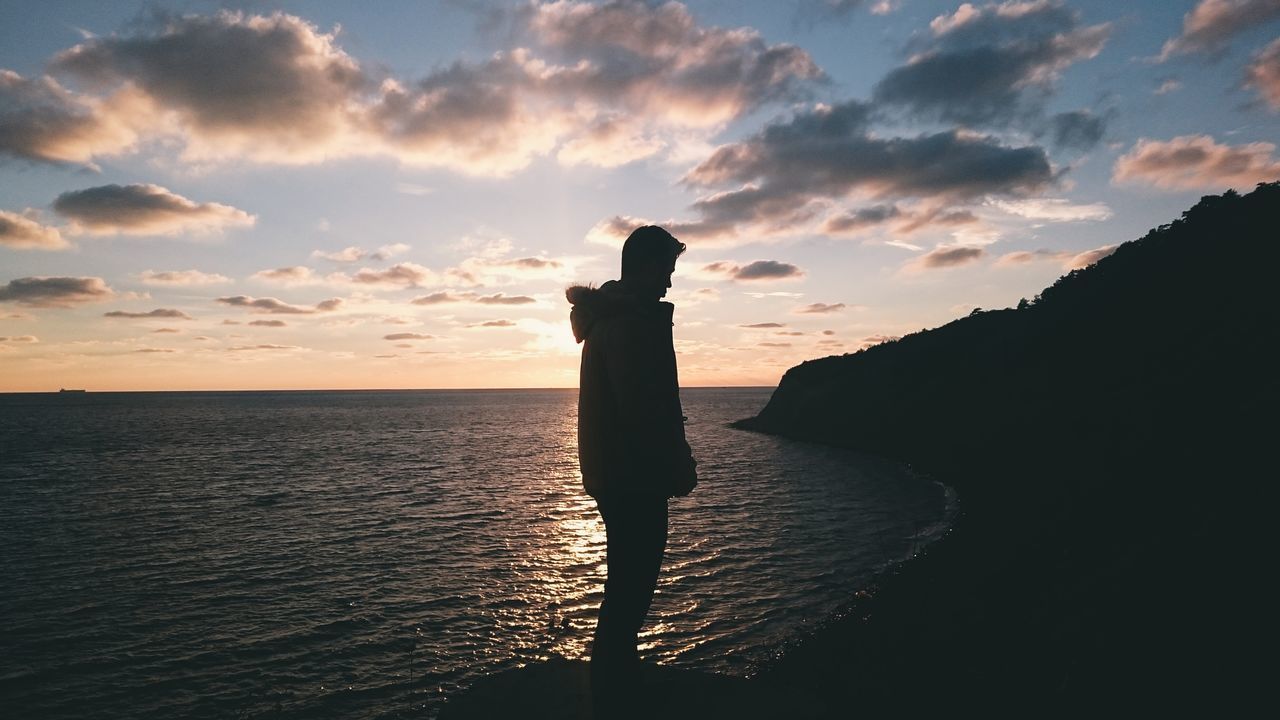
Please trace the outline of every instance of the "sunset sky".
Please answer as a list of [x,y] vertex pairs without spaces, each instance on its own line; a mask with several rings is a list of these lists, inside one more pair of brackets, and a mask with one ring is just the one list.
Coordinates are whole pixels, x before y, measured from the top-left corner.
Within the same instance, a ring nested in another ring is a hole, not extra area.
[[976,308],[1004,308],[1176,216],[1202,195],[1280,178],[1280,0],[1058,1],[967,3],[903,0],[647,3],[350,2],[140,3],[90,1],[0,5],[0,391],[324,388],[573,387],[578,363],[563,289],[617,277],[620,240],[637,224],[661,223],[690,246],[674,277],[677,349],[683,385],[773,385],[789,366],[947,322]]

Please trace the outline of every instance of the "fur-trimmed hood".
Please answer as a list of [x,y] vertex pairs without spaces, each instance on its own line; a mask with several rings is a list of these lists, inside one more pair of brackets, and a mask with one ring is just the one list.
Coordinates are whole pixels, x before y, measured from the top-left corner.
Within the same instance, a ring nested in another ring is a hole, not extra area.
[[670,318],[675,306],[667,302],[646,302],[627,292],[624,286],[618,280],[610,280],[598,288],[587,285],[576,285],[566,289],[566,298],[573,308],[569,317],[576,341],[580,343],[586,339],[600,320],[614,316],[629,313],[661,313]]

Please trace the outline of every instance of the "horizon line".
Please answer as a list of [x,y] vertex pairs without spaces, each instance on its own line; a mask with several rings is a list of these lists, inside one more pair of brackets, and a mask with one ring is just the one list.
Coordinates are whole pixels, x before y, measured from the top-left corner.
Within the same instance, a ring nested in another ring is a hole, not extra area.
[[[189,388],[181,389],[129,389],[95,390],[84,388],[62,388],[55,390],[0,390],[0,395],[35,394],[58,394],[65,390],[88,394],[200,392],[204,393],[227,392],[397,392],[409,391],[434,392],[448,391],[461,392],[503,391],[578,390],[579,386],[539,386],[537,387],[441,387],[435,388],[421,387],[377,388],[230,388],[208,389]],[[729,388],[756,389],[776,388],[778,385],[751,385],[714,384],[681,386],[680,390],[697,389],[725,389]]]

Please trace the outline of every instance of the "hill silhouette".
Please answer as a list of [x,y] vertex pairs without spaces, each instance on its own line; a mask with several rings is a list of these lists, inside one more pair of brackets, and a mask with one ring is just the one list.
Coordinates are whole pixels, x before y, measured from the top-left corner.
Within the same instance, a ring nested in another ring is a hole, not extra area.
[[1263,530],[1273,519],[1277,323],[1274,276],[1280,256],[1280,183],[1269,183],[1246,195],[1207,196],[1181,215],[1087,268],[1073,271],[1015,309],[978,311],[954,322],[851,354],[809,361],[788,371],[764,411],[738,427],[848,447],[906,461],[957,489],[961,512],[950,535],[858,596],[839,619],[782,653],[763,674],[768,679],[810,686],[829,706],[904,713],[965,707],[1030,712],[1187,708],[1195,704],[1220,712],[1265,687],[1255,653],[1263,647],[1264,581],[1270,573]]

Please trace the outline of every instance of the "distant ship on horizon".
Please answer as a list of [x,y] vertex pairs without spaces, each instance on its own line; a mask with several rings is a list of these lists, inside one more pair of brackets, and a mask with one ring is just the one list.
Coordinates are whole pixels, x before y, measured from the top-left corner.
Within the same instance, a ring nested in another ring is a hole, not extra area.
[[88,391],[84,389],[72,389],[62,388],[57,392],[62,393],[85,393]]

